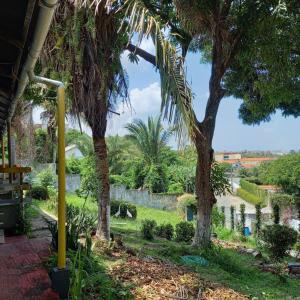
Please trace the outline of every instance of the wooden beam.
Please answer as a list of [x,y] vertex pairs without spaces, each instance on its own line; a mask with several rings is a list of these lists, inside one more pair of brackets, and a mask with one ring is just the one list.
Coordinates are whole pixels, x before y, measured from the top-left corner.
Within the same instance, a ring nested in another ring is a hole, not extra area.
[[10,174],[17,173],[15,174],[20,173],[30,173],[32,171],[31,168],[32,167],[20,167],[14,166],[10,167],[4,166],[6,167],[0,166],[0,173],[6,173]]

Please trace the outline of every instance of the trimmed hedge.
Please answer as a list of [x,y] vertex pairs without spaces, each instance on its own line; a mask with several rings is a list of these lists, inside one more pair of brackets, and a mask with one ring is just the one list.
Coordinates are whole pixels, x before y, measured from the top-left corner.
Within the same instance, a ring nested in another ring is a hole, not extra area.
[[137,215],[137,210],[136,206],[130,203],[128,203],[124,201],[117,201],[113,200],[115,201],[111,201],[111,215],[115,215],[119,210],[120,207],[120,213],[119,217],[123,218],[127,218],[127,208],[130,213],[131,213],[132,217],[132,219],[136,219]]
[[254,205],[258,204],[262,204],[262,200],[254,194],[250,193],[242,188],[239,188],[237,191],[237,196],[241,197],[241,198],[247,202],[248,202]]
[[260,198],[259,199],[261,203],[265,203],[268,195],[267,191],[266,191],[262,189],[257,185],[254,183],[252,183],[244,179],[242,179],[241,178],[240,183],[241,188],[247,192],[252,194],[258,198]]
[[174,235],[174,229],[172,225],[173,224],[168,223],[166,224],[162,224],[155,227],[155,234],[160,237],[165,238],[168,240],[172,240],[172,239]]
[[195,232],[195,231],[194,227],[192,223],[185,221],[181,221],[183,222],[178,223],[175,228],[176,236],[176,241],[181,242],[191,242],[194,236]]

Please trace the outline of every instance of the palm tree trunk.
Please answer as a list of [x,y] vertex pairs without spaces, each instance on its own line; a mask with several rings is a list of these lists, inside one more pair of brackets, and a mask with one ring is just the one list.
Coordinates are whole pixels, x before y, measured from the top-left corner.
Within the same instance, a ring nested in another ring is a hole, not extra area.
[[109,241],[110,237],[110,197],[109,174],[109,168],[107,152],[107,148],[106,144],[105,137],[100,137],[93,132],[93,138],[94,148],[96,159],[96,170],[100,186],[100,190],[98,202],[98,215],[97,236],[102,239]]

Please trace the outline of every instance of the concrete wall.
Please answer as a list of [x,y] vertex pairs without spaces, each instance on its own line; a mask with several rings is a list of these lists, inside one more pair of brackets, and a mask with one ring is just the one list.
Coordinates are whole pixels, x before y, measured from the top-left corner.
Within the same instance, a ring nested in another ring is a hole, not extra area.
[[153,194],[146,190],[136,190],[126,189],[126,187],[121,185],[111,185],[110,194],[112,200],[122,200],[133,203],[139,205],[153,208],[157,208],[167,210],[175,210],[177,207],[177,195],[173,194],[172,195],[162,194]]
[[72,193],[81,188],[80,187],[81,179],[79,174],[70,174],[66,176],[66,191]]

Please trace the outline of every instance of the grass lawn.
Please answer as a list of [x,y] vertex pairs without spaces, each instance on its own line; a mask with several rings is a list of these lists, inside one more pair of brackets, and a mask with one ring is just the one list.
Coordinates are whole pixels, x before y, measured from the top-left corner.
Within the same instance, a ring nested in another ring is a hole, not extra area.
[[[206,251],[192,248],[188,244],[178,243],[158,238],[152,241],[144,240],[141,236],[139,230],[142,219],[154,219],[158,224],[169,222],[174,225],[182,220],[180,216],[175,212],[165,211],[137,206],[137,219],[133,220],[112,218],[112,232],[122,234],[125,244],[135,249],[140,253],[170,260],[181,265],[181,256],[186,255],[198,255],[206,258],[209,262],[209,266],[205,267],[199,266],[190,267],[195,271],[199,273],[200,277],[207,280],[220,283],[244,294],[249,295],[250,299],[300,299],[300,279],[296,279],[288,278],[284,280],[278,276],[267,272],[263,272],[256,266],[258,262],[255,258],[249,255],[241,254],[234,250],[230,249],[213,248],[213,250]],[[82,206],[83,200],[74,195],[68,195],[67,202],[77,206]],[[104,264],[109,267],[112,263],[117,263],[108,256],[101,255],[101,259]],[[96,213],[97,209],[97,204],[89,200],[85,203],[87,208]],[[47,210],[47,202],[35,201],[34,203],[42,209]],[[220,236],[230,239],[230,236],[223,232]]]

